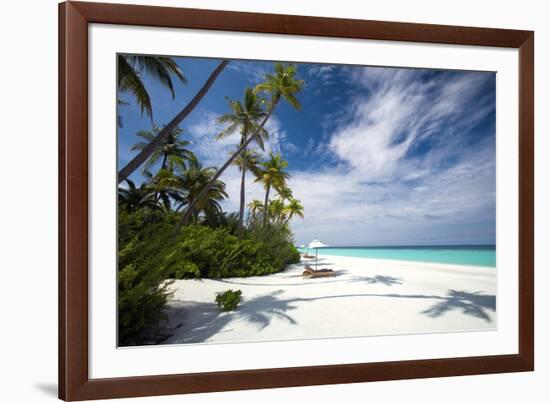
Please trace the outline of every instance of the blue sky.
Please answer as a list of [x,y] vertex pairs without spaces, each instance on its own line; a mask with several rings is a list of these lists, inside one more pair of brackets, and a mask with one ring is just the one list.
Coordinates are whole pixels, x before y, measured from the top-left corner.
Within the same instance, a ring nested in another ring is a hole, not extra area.
[[[298,74],[307,84],[298,96],[303,108],[298,112],[283,102],[266,125],[270,135],[265,151],[280,152],[289,162],[290,186],[305,208],[305,219],[294,219],[292,226],[298,244],[306,243],[317,237],[333,246],[444,244],[494,244],[496,207],[495,114],[496,77],[494,73],[311,64],[298,64]],[[238,135],[219,141],[214,138],[223,127],[216,119],[228,110],[227,99],[242,99],[245,87],[257,84],[273,67],[273,62],[235,61],[230,62],[201,103],[181,125],[184,130],[183,137],[193,142],[191,148],[207,166],[221,166],[238,141]],[[179,57],[175,59],[188,80],[188,84],[175,83],[176,99],[163,87],[144,76],[153,103],[153,121],[159,125],[165,124],[179,112],[203,84],[220,60]],[[122,95],[131,104],[118,108],[124,125],[119,131],[119,166],[123,166],[135,154],[129,150],[137,140],[136,131],[151,128],[151,120],[141,114],[129,95]],[[223,175],[230,197],[222,204],[226,211],[238,210],[240,174],[232,166]],[[263,199],[263,188],[248,177],[247,203],[254,198]],[[131,177],[140,182],[139,172]]]

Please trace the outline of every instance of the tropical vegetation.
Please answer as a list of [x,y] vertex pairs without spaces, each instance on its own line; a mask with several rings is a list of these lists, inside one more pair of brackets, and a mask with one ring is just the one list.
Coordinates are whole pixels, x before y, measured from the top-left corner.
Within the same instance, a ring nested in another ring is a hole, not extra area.
[[[118,205],[118,281],[119,345],[134,345],[153,342],[163,331],[162,323],[166,304],[171,296],[170,281],[182,279],[240,277],[272,274],[284,270],[287,265],[300,261],[290,226],[292,219],[304,217],[304,208],[294,196],[290,186],[292,179],[288,163],[280,153],[264,153],[265,143],[269,138],[266,123],[282,99],[298,110],[300,105],[296,97],[303,85],[303,81],[296,79],[296,66],[275,64],[273,73],[265,75],[265,80],[252,88],[245,88],[242,100],[229,100],[228,111],[218,119],[224,130],[211,133],[216,138],[238,135],[238,146],[220,167],[205,165],[193,151],[193,144],[179,125],[199,101],[185,108],[165,126],[152,125],[151,129],[136,132],[138,139],[132,149],[137,152],[137,157],[119,172]],[[140,77],[146,73],[158,80],[173,93],[172,75],[184,81],[184,75],[177,63],[169,58],[146,58],[119,56],[119,94],[131,92],[141,110],[152,117],[152,106]],[[228,194],[222,174],[232,164],[241,172],[239,208],[238,212],[223,211]],[[240,292],[226,293],[220,296],[220,307],[233,309],[241,298]],[[223,60],[196,96],[203,97],[228,62]],[[264,192],[263,200],[251,200],[247,205],[246,186],[259,186]],[[246,183],[248,174],[255,180]]]
[[236,309],[241,300],[242,291],[238,290],[234,291],[231,289],[217,295],[215,300],[218,306],[224,311],[231,311]]

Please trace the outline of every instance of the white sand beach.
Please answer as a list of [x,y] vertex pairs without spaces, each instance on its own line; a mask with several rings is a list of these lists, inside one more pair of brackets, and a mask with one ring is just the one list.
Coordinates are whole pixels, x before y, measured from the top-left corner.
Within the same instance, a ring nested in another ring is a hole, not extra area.
[[[335,276],[328,278],[303,279],[303,262],[289,267],[284,272],[262,277],[191,280],[178,280],[171,286],[175,294],[169,304],[169,325],[174,334],[163,343],[228,342],[305,339],[318,338],[459,331],[496,330],[496,269],[478,267],[333,256],[321,256],[317,268],[329,268],[335,270]],[[242,290],[243,301],[235,312],[220,312],[214,301],[216,294],[229,289]],[[307,260],[308,264],[314,266],[314,260]]]

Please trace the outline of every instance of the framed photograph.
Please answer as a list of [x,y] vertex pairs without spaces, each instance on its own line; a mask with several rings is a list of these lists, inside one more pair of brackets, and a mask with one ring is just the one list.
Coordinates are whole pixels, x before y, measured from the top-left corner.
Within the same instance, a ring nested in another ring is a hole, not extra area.
[[526,31],[97,3],[66,2],[59,5],[59,394],[65,401],[526,371],[534,370],[533,260],[534,192],[534,32]]

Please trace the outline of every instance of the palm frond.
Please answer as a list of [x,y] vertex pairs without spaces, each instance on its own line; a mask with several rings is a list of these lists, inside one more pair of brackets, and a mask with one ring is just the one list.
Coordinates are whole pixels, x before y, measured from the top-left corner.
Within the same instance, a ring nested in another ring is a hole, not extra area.
[[124,56],[118,55],[118,86],[121,91],[131,93],[134,97],[140,109],[142,116],[145,112],[152,119],[152,109],[151,100],[147,91],[139,75],[128,62]]
[[125,56],[129,63],[129,64],[134,66],[139,70],[158,80],[163,85],[169,89],[173,98],[175,97],[175,93],[171,75],[174,74],[181,82],[185,83],[186,80],[179,66],[169,57],[147,56],[140,56],[129,55]]

